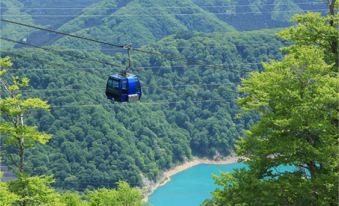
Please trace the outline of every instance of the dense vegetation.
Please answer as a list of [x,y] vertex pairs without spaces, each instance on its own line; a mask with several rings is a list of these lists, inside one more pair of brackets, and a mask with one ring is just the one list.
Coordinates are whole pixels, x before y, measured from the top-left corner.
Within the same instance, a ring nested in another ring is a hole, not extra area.
[[[16,0],[2,0],[0,3],[0,15],[2,19],[6,14],[8,18],[14,19],[21,22],[29,24],[33,24],[33,22],[32,17],[28,14],[22,11],[23,5],[22,3]],[[7,25],[1,22],[0,25],[0,29],[1,37],[11,37],[11,38],[16,40],[20,40],[28,36],[33,30],[29,28],[22,27],[18,28],[17,26],[13,25]],[[1,39],[1,48],[10,48],[14,46],[14,44],[10,42],[2,41]]]
[[[8,184],[0,183],[0,201],[6,205],[16,204],[63,205],[90,205],[127,204],[123,194],[130,197],[128,205],[140,206],[141,192],[128,186],[141,186],[156,180],[162,171],[195,156],[217,158],[234,152],[234,144],[239,136],[247,136],[238,143],[238,154],[248,158],[249,169],[236,172],[233,176],[224,175],[216,180],[223,188],[215,192],[213,200],[207,201],[203,205],[260,205],[263,201],[270,205],[289,205],[316,204],[325,205],[337,202],[338,179],[335,141],[337,128],[335,104],[335,70],[338,62],[336,20],[315,14],[296,17],[297,26],[279,33],[284,40],[274,36],[275,30],[262,30],[238,33],[239,31],[287,26],[291,16],[304,10],[322,10],[325,5],[315,1],[283,0],[210,0],[206,1],[196,0],[167,1],[157,0],[105,0],[67,1],[67,7],[78,9],[61,9],[61,4],[53,0],[5,0],[0,3],[2,17],[31,24],[39,24],[72,33],[118,44],[132,43],[138,46],[144,45],[143,49],[159,52],[163,55],[134,53],[135,72],[141,77],[143,88],[142,102],[134,104],[112,104],[106,100],[104,95],[105,81],[108,75],[118,72],[121,68],[113,67],[107,63],[126,65],[126,56],[122,51],[78,40],[31,30],[7,24],[0,24],[1,35],[17,40],[25,38],[40,45],[55,45],[40,49],[26,48],[1,51],[1,57],[11,56],[14,64],[3,80],[11,82],[10,75],[30,78],[30,85],[19,98],[39,97],[49,102],[50,110],[35,110],[24,116],[27,131],[40,131],[44,134],[52,134],[53,138],[46,144],[30,147],[37,142],[44,143],[52,136],[47,135],[44,140],[25,141],[28,147],[22,152],[20,136],[12,136],[17,125],[2,124],[0,129],[10,141],[5,144],[5,161],[17,174],[18,179]],[[278,174],[272,171],[275,167],[287,164],[302,168],[292,172]],[[77,190],[83,194],[55,192],[51,185],[60,190]],[[6,112],[17,112],[13,109],[2,110],[1,122],[7,119]],[[287,47],[285,58],[279,48],[293,42],[293,46]],[[241,85],[242,97],[238,95],[237,90],[242,78],[249,78]],[[236,102],[236,98],[247,113],[239,117],[240,110]],[[2,48],[12,48],[14,44],[2,41]],[[13,84],[27,85],[26,79]],[[2,108],[12,106],[1,100]],[[25,167],[14,164],[25,161]],[[242,132],[254,124],[247,134]],[[101,187],[117,189],[105,189],[93,190]],[[266,62],[275,61],[261,66],[261,62]],[[100,50],[112,56],[103,55]]]
[[[236,114],[240,111],[235,103],[236,88],[241,78],[246,76],[247,72],[261,68],[259,62],[282,58],[278,48],[283,44],[274,36],[273,31],[238,33],[194,34],[168,37],[152,47],[162,52],[166,56],[152,56],[148,58],[140,54],[135,56],[136,67],[152,66],[152,68],[141,69],[140,76],[143,83],[143,102],[138,104],[110,104],[104,96],[105,81],[108,75],[118,70],[89,60],[94,58],[108,63],[109,57],[92,53],[67,50],[53,53],[37,49],[18,50],[12,59],[18,75],[30,78],[33,89],[26,90],[26,95],[40,96],[51,104],[51,112],[37,112],[26,120],[29,124],[38,123],[41,130],[54,135],[53,139],[45,146],[38,147],[27,153],[28,166],[30,174],[53,174],[57,180],[55,185],[62,188],[81,190],[86,188],[115,187],[118,180],[126,180],[133,186],[142,184],[144,178],[155,180],[161,171],[192,157],[192,155],[208,156],[212,157],[221,154],[230,154],[233,150],[233,142],[253,120],[253,118],[237,119]],[[125,61],[123,54],[116,54],[115,59]],[[179,57],[187,60],[191,66],[185,65]],[[224,66],[205,66],[211,64],[224,64]]]
[[[312,10],[321,11],[326,8],[325,4],[316,0],[309,1],[301,0],[258,0],[254,1],[244,0],[178,0],[174,1],[152,0],[74,0],[70,1],[38,0],[18,0],[10,1],[6,0],[2,3],[4,12],[2,16],[8,19],[27,22],[32,20],[36,24],[46,26],[63,31],[102,40],[113,43],[120,44],[132,43],[136,46],[152,43],[168,35],[177,34],[184,32],[211,32],[242,31],[283,27],[289,25],[289,20],[294,14]],[[37,31],[32,32],[20,31],[5,23],[2,35],[12,37],[13,32],[20,34],[20,38],[28,37],[29,42],[41,45],[57,44],[75,48],[92,49],[102,50],[109,53],[112,48],[103,47],[45,32]],[[15,12],[8,10],[13,7],[17,8]]]
[[[264,72],[252,72],[250,78],[243,81],[240,91],[244,93],[243,97],[239,99],[239,103],[245,112],[255,112],[260,114],[260,120],[247,131],[247,135],[238,142],[237,153],[245,158],[249,168],[236,171],[234,174],[224,174],[215,181],[224,188],[216,190],[213,200],[205,202],[204,205],[218,206],[237,205],[295,205],[338,205],[339,170],[338,156],[338,38],[337,26],[339,17],[336,11],[339,2],[329,0],[329,16],[322,16],[318,13],[309,13],[305,15],[298,15],[293,18],[296,25],[283,31],[278,35],[284,39],[290,41],[294,44],[284,49],[288,54],[280,61],[275,61],[264,66]],[[278,167],[285,165],[294,166],[293,170],[283,171]]]
[[[140,190],[131,188],[126,182],[117,182],[117,189],[113,189],[88,190],[81,196],[77,193],[64,192],[58,193],[50,187],[54,180],[52,177],[44,175],[40,176],[29,176],[26,172],[26,153],[27,149],[32,148],[38,144],[44,144],[52,138],[52,135],[39,131],[37,127],[25,124],[25,117],[29,116],[32,111],[37,110],[48,110],[49,106],[46,101],[37,98],[23,97],[22,93],[22,89],[29,86],[29,78],[10,75],[9,79],[3,78],[11,68],[12,64],[9,57],[0,59],[0,89],[1,93],[0,104],[0,130],[2,146],[11,148],[12,151],[1,151],[1,157],[10,157],[13,168],[17,171],[15,180],[4,182],[0,181],[0,205],[5,206],[75,206],[100,205],[115,206],[119,205],[140,206],[144,204],[142,200],[142,194]],[[0,171],[0,178],[4,175]]]
[[141,206],[146,204],[142,200],[142,194],[140,190],[130,187],[126,182],[119,182],[116,189],[107,189],[89,190],[81,195],[75,192],[58,192],[50,186],[53,182],[53,178],[49,176],[36,176],[32,177],[24,176],[19,176],[16,180],[9,182],[0,182],[0,204],[3,206],[33,206],[37,205],[42,206],[118,206]]

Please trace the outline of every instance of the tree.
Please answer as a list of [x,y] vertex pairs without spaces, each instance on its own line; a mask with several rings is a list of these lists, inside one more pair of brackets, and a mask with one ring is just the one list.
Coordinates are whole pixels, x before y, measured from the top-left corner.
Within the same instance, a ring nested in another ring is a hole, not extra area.
[[[1,182],[0,180],[0,206],[10,206],[15,202],[18,200],[18,196],[15,194],[9,191],[8,186],[5,182]],[[1,179],[2,175],[0,172],[0,177]]]
[[290,51],[297,50],[299,46],[315,46],[324,50],[325,51],[325,61],[330,64],[335,63],[335,70],[338,66],[338,33],[337,28],[339,21],[339,17],[335,9],[335,8],[339,8],[339,2],[335,0],[328,0],[329,8],[329,15],[323,16],[319,13],[313,13],[311,12],[304,15],[297,15],[293,17],[292,22],[297,24],[279,33],[280,38],[291,41],[295,44],[286,49]]
[[67,206],[63,202],[60,194],[55,191],[50,186],[54,181],[52,177],[48,176],[43,177],[37,176],[39,177],[30,177],[23,174],[20,174],[17,179],[8,183],[9,190],[19,196],[19,198],[16,202],[16,205],[23,206],[37,205],[42,206]]
[[[25,89],[24,96],[36,95],[54,105],[52,112],[34,111],[32,115],[25,115],[25,122],[34,125],[39,125],[39,130],[53,134],[53,140],[46,145],[26,150],[26,172],[33,175],[53,174],[56,182],[53,186],[64,189],[84,191],[88,188],[94,189],[103,187],[110,188],[115,187],[117,181],[122,180],[126,181],[132,186],[142,186],[141,172],[146,179],[155,180],[159,172],[190,158],[194,155],[201,156],[207,155],[226,154],[233,149],[233,140],[242,134],[242,130],[253,118],[240,121],[233,117],[240,111],[235,104],[235,88],[240,82],[240,77],[246,74],[248,70],[255,70],[260,67],[252,62],[265,61],[269,58],[280,59],[279,45],[284,45],[273,35],[273,31],[249,32],[224,36],[220,34],[202,35],[197,34],[187,40],[170,37],[168,41],[161,41],[155,49],[165,53],[170,48],[181,58],[183,62],[167,61],[158,57],[146,58],[140,54],[135,56],[136,66],[167,66],[166,74],[162,75],[163,69],[144,70],[144,91],[148,96],[147,100],[161,101],[161,105],[154,107],[142,106],[110,105],[102,104],[102,97],[98,89],[103,87],[101,69],[104,65],[86,61],[78,61],[78,56],[92,57],[107,62],[110,58],[101,54],[88,53],[84,51],[62,50],[57,54],[34,48],[24,48],[15,51],[15,71],[10,72],[30,78],[30,88]],[[229,64],[231,69],[219,69],[202,66],[176,66],[186,61],[197,61],[208,56],[204,64]],[[177,45],[187,45],[193,49],[176,50]],[[99,68],[94,70],[79,70],[79,68]],[[248,65],[243,64],[244,58],[248,58]],[[97,105],[85,107],[80,105]],[[134,121],[142,118],[144,121]],[[67,72],[60,71],[66,68]],[[87,177],[94,177],[94,180]]]
[[78,193],[65,192],[62,195],[54,190],[50,185],[55,182],[52,176],[28,176],[25,172],[25,149],[32,147],[37,143],[46,143],[51,137],[51,135],[39,132],[36,127],[24,124],[24,116],[29,114],[32,109],[37,109],[48,110],[48,103],[37,98],[30,98],[24,99],[21,93],[21,89],[28,86],[29,80],[25,78],[12,77],[12,83],[8,84],[4,77],[7,71],[12,65],[9,58],[4,58],[0,60],[0,78],[1,90],[7,93],[7,96],[2,95],[0,101],[1,120],[0,125],[0,133],[4,135],[6,144],[18,148],[18,154],[19,158],[17,179],[8,183],[0,183],[0,206],[14,205],[23,206],[33,205],[48,206],[82,206],[91,205],[138,206],[143,205],[142,198],[142,194],[139,189],[131,188],[126,182],[120,182],[117,189],[102,189],[90,192],[87,195],[88,202],[82,199]]
[[[237,151],[238,155],[245,157],[248,168],[239,170],[232,174],[224,174],[220,177],[216,178],[216,182],[224,188],[215,191],[213,202],[216,206],[236,205],[338,205],[338,158],[337,154],[338,128],[338,103],[337,52],[338,48],[332,49],[333,45],[337,45],[337,34],[336,25],[331,21],[338,19],[338,15],[331,14],[324,17],[315,13],[309,13],[304,15],[298,15],[293,19],[298,24],[280,33],[280,37],[293,42],[292,46],[285,48],[287,54],[281,62],[274,61],[269,64],[264,64],[264,72],[252,72],[249,79],[244,80],[239,90],[244,94],[239,103],[245,112],[253,112],[260,115],[260,120],[247,131],[247,136],[239,141],[237,145]],[[336,2],[330,1],[330,9]],[[283,170],[282,166],[291,166]]]
[[43,109],[48,110],[48,103],[37,98],[31,98],[23,99],[20,91],[23,87],[27,87],[29,82],[27,78],[12,77],[12,83],[8,84],[3,77],[12,64],[9,58],[6,58],[0,59],[0,78],[1,88],[7,95],[1,96],[0,103],[1,118],[0,127],[0,134],[4,135],[6,145],[14,145],[18,150],[19,161],[17,165],[18,168],[17,179],[11,182],[7,185],[2,185],[2,190],[7,189],[14,194],[8,194],[7,202],[11,201],[23,206],[28,205],[56,205],[61,206],[60,198],[58,194],[52,189],[49,186],[53,181],[51,177],[29,177],[24,174],[25,170],[25,163],[24,161],[26,148],[34,146],[35,142],[42,143],[46,143],[52,136],[38,131],[36,127],[24,124],[24,115],[27,115],[31,109]]
[[65,192],[67,193],[62,194],[62,201],[68,206],[86,206],[88,205],[86,201],[82,200],[81,196],[77,193],[69,192]]
[[6,92],[7,96],[0,98],[0,106],[1,116],[4,121],[0,122],[0,134],[3,134],[5,137],[5,143],[8,145],[14,145],[18,150],[19,162],[17,166],[20,173],[24,173],[25,165],[24,161],[25,155],[25,149],[28,147],[32,147],[36,142],[45,144],[52,136],[51,135],[39,132],[35,126],[29,126],[24,123],[24,115],[26,115],[33,109],[39,109],[48,110],[49,107],[47,103],[38,98],[33,98],[23,99],[20,90],[25,87],[29,86],[29,80],[26,78],[12,77],[12,83],[8,84],[3,77],[6,73],[9,67],[13,66],[8,57],[0,60],[0,81],[2,90]]
[[138,189],[132,188],[125,182],[119,182],[116,190],[103,189],[95,190],[97,191],[92,191],[87,194],[87,198],[90,206],[139,206],[143,205],[141,192]]

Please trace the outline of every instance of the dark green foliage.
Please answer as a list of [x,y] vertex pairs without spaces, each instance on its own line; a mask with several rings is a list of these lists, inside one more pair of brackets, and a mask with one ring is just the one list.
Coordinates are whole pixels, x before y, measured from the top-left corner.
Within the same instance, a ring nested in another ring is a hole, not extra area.
[[[191,2],[191,0],[166,1],[158,0],[148,1],[104,0],[85,9],[82,15],[63,25],[60,29],[82,35],[90,36],[99,39],[118,44],[122,44],[131,43],[136,46],[152,43],[168,35],[189,31],[209,32],[222,31],[235,31],[235,29],[226,23],[220,20],[213,15]],[[86,45],[79,41],[75,41],[68,38],[63,38],[55,43],[59,45],[65,45],[80,48],[93,49],[93,45]],[[199,13],[199,15],[175,15],[178,14],[193,14]]]
[[41,25],[53,25],[53,27],[60,25],[70,20],[76,16],[80,15],[82,10],[91,4],[96,3],[101,0],[71,0],[73,1],[65,0],[57,0],[59,1],[51,0],[17,0],[23,4],[23,10],[31,15],[35,23]]
[[[261,0],[257,1],[237,0],[224,0],[212,1],[188,0],[166,1],[161,0],[143,1],[136,0],[132,1],[121,0],[109,1],[104,0],[87,7],[82,14],[82,16],[77,17],[60,27],[62,31],[74,32],[80,35],[88,36],[115,43],[121,44],[132,43],[136,46],[152,43],[168,35],[177,34],[188,31],[193,32],[238,31],[283,27],[289,25],[289,21],[293,14],[300,13],[304,10],[318,10],[327,6],[318,2],[317,3],[307,2],[302,2],[298,5],[298,1],[294,0],[283,1],[279,0]],[[88,45],[66,38],[64,38],[56,42],[58,44],[89,49],[93,49],[94,45]],[[112,53],[106,48],[98,48],[103,50],[108,53]]]
[[[22,11],[30,15],[35,24],[48,26],[52,29],[56,29],[80,15],[81,15],[83,9],[90,5],[99,1],[100,0],[57,0],[59,1],[51,0],[19,0],[23,5]],[[30,42],[35,43],[41,45],[45,45],[50,44],[62,36],[50,33],[43,31],[35,30],[27,36]]]
[[290,25],[290,20],[293,15],[305,11],[313,10],[320,11],[326,9],[326,3],[319,1],[282,0],[207,0],[192,0],[198,5],[212,13],[216,13],[216,16],[223,21],[231,25],[239,31],[245,31],[259,29],[285,27]]
[[[243,0],[178,0],[174,1],[154,0],[147,1],[143,0],[64,0],[60,1],[48,0],[16,0],[12,1],[4,0],[5,8],[3,17],[14,20],[28,22],[58,30],[101,40],[117,44],[126,44],[131,43],[135,46],[146,45],[154,42],[168,35],[179,34],[187,32],[211,32],[244,31],[285,27],[290,25],[289,20],[294,14],[309,10],[324,11],[326,4],[317,0],[308,1],[294,0],[257,0],[253,1]],[[15,26],[0,30],[7,36],[15,33],[19,38],[28,37],[29,42],[41,45],[47,45],[56,44],[74,48],[93,49],[100,50],[110,54],[115,53],[116,49],[109,48],[91,44],[46,32],[29,30]],[[7,7],[18,8],[14,11],[8,11]],[[13,46],[9,43],[6,47]]]
[[[33,21],[30,15],[22,10],[23,9],[23,5],[20,1],[16,0],[2,0],[0,4],[1,18],[9,18],[14,19],[21,22],[29,24],[33,24]],[[1,37],[9,37],[16,40],[22,40],[23,38],[27,38],[28,36],[33,30],[29,28],[14,26],[16,25],[4,24],[2,21],[0,24],[0,29]],[[14,47],[14,43],[8,42],[1,40],[1,48],[9,48]]]
[[[244,79],[239,90],[243,95],[239,100],[239,104],[245,112],[257,112],[261,119],[246,132],[246,136],[237,143],[237,154],[245,159],[248,168],[235,171],[231,174],[223,174],[215,180],[221,187],[213,193],[213,202],[216,206],[251,205],[309,205],[314,206],[321,205],[338,205],[338,199],[338,134],[338,75],[336,63],[338,51],[337,26],[338,12],[332,12],[327,16],[322,16],[317,13],[311,13],[295,16],[294,21],[296,25],[281,32],[279,36],[286,40],[292,41],[294,44],[284,49],[287,53],[281,61],[274,61],[264,66],[264,72],[252,72],[249,79]],[[294,170],[281,171],[278,167],[287,165],[294,166]],[[338,1],[328,1],[334,6],[338,6]],[[336,23],[331,25],[331,19]]]
[[[131,104],[112,104],[106,100],[104,95],[105,81],[108,75],[119,71],[113,68],[80,59],[79,56],[108,61],[107,56],[90,53],[66,50],[60,50],[59,54],[48,53],[37,49],[18,50],[13,60],[15,67],[28,69],[17,73],[31,79],[31,86],[37,90],[27,90],[26,94],[40,97],[48,101],[51,106],[51,112],[37,112],[27,120],[30,125],[38,120],[40,129],[55,135],[47,146],[39,146],[27,154],[28,166],[32,174],[53,174],[56,179],[56,186],[67,189],[82,190],[86,188],[113,187],[120,180],[127,180],[133,186],[142,184],[142,178],[155,179],[159,172],[192,157],[192,155],[213,156],[220,154],[228,154],[233,151],[233,141],[241,134],[241,130],[251,124],[253,118],[237,119],[236,114],[240,111],[235,103],[236,88],[240,81],[249,71],[262,69],[259,62],[281,57],[278,47],[282,45],[273,35],[271,30],[259,32],[219,34],[193,34],[180,40],[179,36],[166,38],[153,47],[170,57],[169,52],[187,60],[191,66],[184,66],[183,62],[158,56],[149,57],[139,54],[134,55],[136,67],[151,66],[140,73],[144,94],[141,103]],[[203,66],[198,63],[205,65],[214,64],[225,64],[224,68]],[[125,61],[125,57],[117,53],[115,59]],[[29,69],[47,69],[39,71]],[[71,58],[69,54],[77,56]]]

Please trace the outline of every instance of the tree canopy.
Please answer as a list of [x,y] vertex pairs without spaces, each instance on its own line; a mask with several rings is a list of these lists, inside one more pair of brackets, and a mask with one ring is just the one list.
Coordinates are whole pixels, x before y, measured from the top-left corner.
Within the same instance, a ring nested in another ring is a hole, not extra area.
[[[0,76],[1,90],[5,93],[1,96],[0,101],[1,121],[0,126],[1,142],[4,137],[4,147],[13,149],[17,155],[19,160],[15,163],[15,158],[11,158],[12,162],[16,167],[12,167],[16,172],[16,179],[8,182],[0,182],[0,205],[3,206],[69,206],[80,205],[84,206],[91,205],[142,206],[142,191],[130,187],[127,182],[119,182],[117,190],[106,189],[102,189],[95,191],[87,191],[86,197],[80,197],[80,194],[66,192],[63,194],[57,192],[51,186],[54,181],[53,176],[28,176],[25,170],[26,161],[25,156],[25,151],[39,143],[45,144],[53,136],[39,132],[37,128],[33,126],[26,126],[24,117],[31,113],[31,109],[48,109],[49,105],[44,101],[38,98],[22,98],[22,88],[29,86],[29,79],[12,76],[12,82],[7,81],[4,77],[13,65],[8,57],[0,59]],[[14,153],[9,150],[1,153],[1,158],[10,156]],[[4,175],[0,172],[0,178]]]
[[[279,36],[287,40],[292,41],[293,45],[283,49],[288,53],[281,61],[274,61],[264,65],[264,72],[252,72],[249,78],[243,80],[239,91],[244,95],[237,100],[244,112],[254,112],[259,114],[260,120],[246,132],[246,136],[237,143],[237,154],[243,157],[250,168],[237,171],[233,174],[224,174],[220,177],[216,178],[216,182],[223,187],[214,193],[213,204],[218,206],[235,205],[338,205],[338,157],[337,151],[338,129],[338,103],[337,50],[332,50],[332,45],[337,45],[336,26],[330,23],[332,19],[337,19],[339,15],[322,16],[314,12],[294,17],[296,25],[281,32]],[[282,168],[290,165],[289,169]]]
[[[135,68],[145,67],[138,74],[142,82],[143,94],[141,102],[136,104],[112,104],[105,99],[104,92],[107,77],[113,73],[119,73],[118,69],[89,60],[94,59],[110,63],[110,57],[100,54],[56,48],[56,53],[32,48],[15,50],[12,74],[29,78],[31,86],[23,91],[24,97],[36,96],[48,101],[51,111],[34,111],[25,121],[31,125],[37,125],[39,130],[54,136],[46,145],[41,145],[27,150],[26,154],[27,164],[26,168],[30,175],[53,175],[56,179],[55,186],[59,188],[79,190],[83,191],[87,188],[114,188],[119,180],[125,180],[132,186],[141,186],[145,180],[155,181],[162,172],[194,156],[204,156],[215,157],[232,153],[234,140],[255,120],[255,115],[240,119],[236,116],[240,111],[236,103],[236,88],[241,78],[246,76],[250,71],[262,69],[260,62],[272,59],[280,59],[282,55],[278,47],[284,45],[273,35],[275,31],[267,30],[262,31],[239,33],[191,34],[171,36],[146,49],[157,50],[170,58],[168,59],[162,56],[146,56],[137,53],[133,56]],[[114,59],[122,62],[127,61],[123,54],[115,54]],[[11,166],[8,157],[5,162]],[[224,66],[205,66],[215,64]],[[188,64],[184,62],[198,62]]]

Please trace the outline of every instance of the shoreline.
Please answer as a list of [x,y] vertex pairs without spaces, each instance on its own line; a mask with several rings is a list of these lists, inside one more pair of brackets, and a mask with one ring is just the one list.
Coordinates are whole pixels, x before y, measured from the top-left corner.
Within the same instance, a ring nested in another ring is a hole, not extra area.
[[219,160],[212,160],[205,158],[194,158],[182,164],[168,170],[164,172],[161,176],[160,180],[156,182],[151,184],[150,186],[146,187],[146,192],[145,192],[143,201],[148,203],[148,199],[151,194],[157,189],[165,185],[171,181],[171,177],[179,173],[198,165],[204,164],[213,165],[224,165],[237,163],[240,158],[232,156],[228,156],[223,159]]

